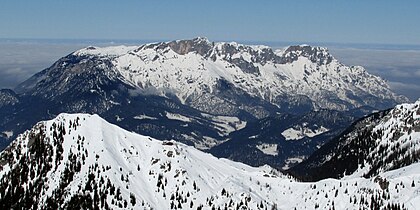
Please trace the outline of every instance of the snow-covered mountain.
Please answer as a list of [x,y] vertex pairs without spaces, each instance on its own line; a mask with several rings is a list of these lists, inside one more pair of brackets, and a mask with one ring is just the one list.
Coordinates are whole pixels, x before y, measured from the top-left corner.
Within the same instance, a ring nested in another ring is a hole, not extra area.
[[[88,69],[92,72],[103,71],[99,78],[90,78],[90,83],[84,87],[93,92],[102,92],[95,85],[106,83],[107,79],[123,81],[127,85],[134,88],[130,94],[148,94],[166,96],[174,96],[182,102],[200,110],[219,115],[231,115],[238,110],[247,110],[247,103],[239,103],[238,94],[244,94],[262,100],[286,110],[311,109],[323,109],[346,110],[363,106],[369,106],[381,109],[390,107],[397,102],[401,102],[407,99],[392,92],[386,82],[378,77],[367,73],[363,67],[357,66],[348,67],[342,64],[331,55],[326,48],[303,45],[289,47],[279,50],[274,50],[265,46],[252,46],[244,45],[233,42],[229,43],[221,42],[217,43],[211,42],[205,38],[197,38],[190,40],[185,40],[148,44],[137,46],[88,47],[75,52],[55,64],[55,68],[42,72],[15,88],[17,92],[41,96],[50,98],[68,91],[69,87],[77,86],[71,78],[83,73]],[[253,109],[252,114],[259,117],[265,117],[267,113]],[[56,80],[55,75],[61,73],[60,80]],[[234,107],[239,104],[245,107]],[[63,68],[67,73],[62,73]]]
[[310,180],[316,180],[329,177],[341,177],[345,175],[372,177],[382,172],[402,167],[420,161],[420,99],[416,102],[411,104],[401,104],[392,109],[376,113],[362,119],[356,122],[343,133],[323,146],[304,162],[292,169],[292,172]]
[[38,123],[31,129],[20,135],[7,149],[0,153],[0,205],[2,209],[148,209],[300,209],[308,208],[339,209],[375,208],[381,205],[383,210],[395,207],[410,209],[416,209],[420,204],[419,194],[420,178],[419,164],[415,164],[390,172],[380,173],[380,177],[368,179],[357,177],[340,180],[331,179],[310,183],[299,183],[267,166],[255,168],[225,159],[218,159],[189,146],[173,141],[159,141],[127,131],[108,123],[97,115],[79,114],[62,114],[52,120]]
[[366,105],[378,108],[388,107],[392,103],[405,101],[406,97],[398,96],[391,91],[385,81],[378,77],[367,73],[363,67],[357,66],[349,67],[342,64],[331,55],[326,48],[303,45],[290,47],[275,51],[265,46],[249,46],[236,43],[213,43],[205,38],[197,38],[190,40],[183,40],[127,47],[122,46],[102,48],[90,47],[76,51],[73,55],[80,56],[86,56],[90,61],[92,57],[103,61],[104,65],[109,65],[113,72],[122,77],[125,82],[148,93],[163,95],[173,94],[181,101],[203,111],[216,112],[211,105],[227,100],[222,97],[224,89],[228,86],[281,107],[286,104],[293,105],[305,105],[309,107],[340,110],[346,110]]
[[[297,115],[288,120],[297,120],[321,110],[328,109],[345,112],[348,116],[336,115],[343,118],[333,120],[346,125],[360,114],[353,114],[363,110],[388,108],[406,99],[391,92],[384,80],[369,74],[361,67],[349,67],[340,63],[324,48],[304,45],[288,47],[280,50],[274,50],[265,46],[249,46],[236,43],[213,43],[204,38],[197,38],[190,40],[185,40],[147,44],[140,46],[87,47],[61,58],[50,67],[36,74],[12,90],[0,90],[0,148],[5,148],[17,135],[30,128],[37,122],[54,118],[60,113],[86,113],[97,114],[110,122],[130,131],[160,139],[171,139],[206,150],[234,139],[238,130],[254,130],[250,126],[282,114]],[[315,123],[305,125],[289,121],[290,125],[295,127],[282,127],[280,136],[286,135],[289,140],[296,134],[302,139],[286,143],[269,138],[267,133],[278,133],[275,126],[269,126],[259,133],[258,145],[252,145],[256,152],[265,155],[274,154],[278,148],[293,148],[287,145],[293,144],[300,154],[291,156],[278,156],[286,159],[306,157],[325,141],[310,141],[327,128],[330,133],[338,132],[332,126],[321,128]],[[257,160],[258,165],[269,163],[266,159]],[[304,148],[297,148],[302,142],[306,144]],[[323,119],[315,118],[311,122]],[[240,151],[231,151],[240,155]]]

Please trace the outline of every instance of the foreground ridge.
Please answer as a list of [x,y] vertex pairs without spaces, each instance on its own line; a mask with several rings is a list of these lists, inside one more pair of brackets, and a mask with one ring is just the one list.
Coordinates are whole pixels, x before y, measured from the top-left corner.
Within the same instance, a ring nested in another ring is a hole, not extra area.
[[330,179],[312,183],[299,183],[267,166],[256,168],[224,159],[218,159],[189,146],[172,141],[161,141],[126,131],[114,125],[108,123],[97,115],[79,114],[62,114],[52,120],[39,123],[30,130],[21,135],[4,151],[0,155],[0,207],[7,209],[81,208],[122,209],[235,209],[239,208],[262,209],[278,208],[285,209],[312,207],[324,209],[333,208],[342,209],[347,208],[402,207],[413,209],[420,204],[417,191],[420,186],[419,163],[393,171],[379,174],[380,178],[371,179],[355,178],[344,180],[334,180]]

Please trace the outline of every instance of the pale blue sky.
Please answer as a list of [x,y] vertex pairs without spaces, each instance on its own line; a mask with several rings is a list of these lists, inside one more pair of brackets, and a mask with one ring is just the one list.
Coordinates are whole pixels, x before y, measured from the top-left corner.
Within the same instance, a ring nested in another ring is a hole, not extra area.
[[160,41],[206,36],[212,41],[236,41],[242,43],[257,43],[275,46],[305,43],[329,47],[334,56],[347,65],[361,65],[366,67],[368,71],[389,80],[392,89],[415,100],[420,97],[420,31],[420,0],[388,0],[377,1],[369,0],[295,0],[291,1],[271,0],[250,1],[218,0],[207,1],[195,0],[157,0],[153,1],[131,0],[122,1],[112,0],[0,0],[0,88],[11,88],[41,70],[48,67],[55,61],[73,51],[87,45],[140,44],[147,40]]
[[0,38],[95,39],[169,40],[205,36],[212,40],[259,41],[327,42],[350,43],[420,44],[420,1],[414,0],[394,1],[330,0],[260,1],[240,0],[242,1],[224,0],[201,1],[183,0],[138,1],[130,0],[123,1],[111,0],[42,0],[38,1],[22,0],[1,0],[0,5]]

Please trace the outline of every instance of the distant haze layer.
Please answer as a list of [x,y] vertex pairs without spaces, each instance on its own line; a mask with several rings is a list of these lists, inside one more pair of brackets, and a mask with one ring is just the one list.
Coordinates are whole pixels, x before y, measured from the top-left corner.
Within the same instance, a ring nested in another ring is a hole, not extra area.
[[337,59],[347,65],[358,65],[363,66],[371,73],[380,76],[385,79],[394,91],[400,94],[407,96],[411,101],[415,101],[420,98],[420,50],[398,49],[365,49],[343,48],[331,48],[330,51]]

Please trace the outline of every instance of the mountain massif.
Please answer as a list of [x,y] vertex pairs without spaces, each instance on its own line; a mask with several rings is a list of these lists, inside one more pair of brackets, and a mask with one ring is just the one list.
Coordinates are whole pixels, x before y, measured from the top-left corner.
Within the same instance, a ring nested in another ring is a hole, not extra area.
[[[314,151],[342,131],[356,119],[373,111],[389,108],[408,99],[392,92],[384,80],[367,72],[363,67],[344,65],[332,56],[326,48],[304,45],[292,46],[277,50],[264,46],[245,45],[232,42],[211,42],[205,38],[145,44],[140,46],[88,47],[74,52],[60,59],[50,67],[36,74],[12,90],[0,90],[0,148],[4,148],[21,133],[40,121],[51,119],[62,113],[86,113],[97,114],[110,122],[130,131],[162,140],[175,140],[212,153],[220,157],[227,157],[254,165],[270,164],[278,169],[286,169],[305,159]],[[246,149],[260,158],[247,157],[240,151]]]
[[12,90],[0,89],[0,209],[383,209],[417,209],[420,204],[419,144],[420,140],[420,100],[412,104],[404,103],[407,99],[392,92],[384,80],[367,72],[361,67],[344,65],[334,58],[326,48],[300,45],[275,50],[265,46],[253,46],[223,42],[215,43],[203,38],[155,43],[137,46],[88,47],[74,52],[60,59],[50,67],[36,74]]

